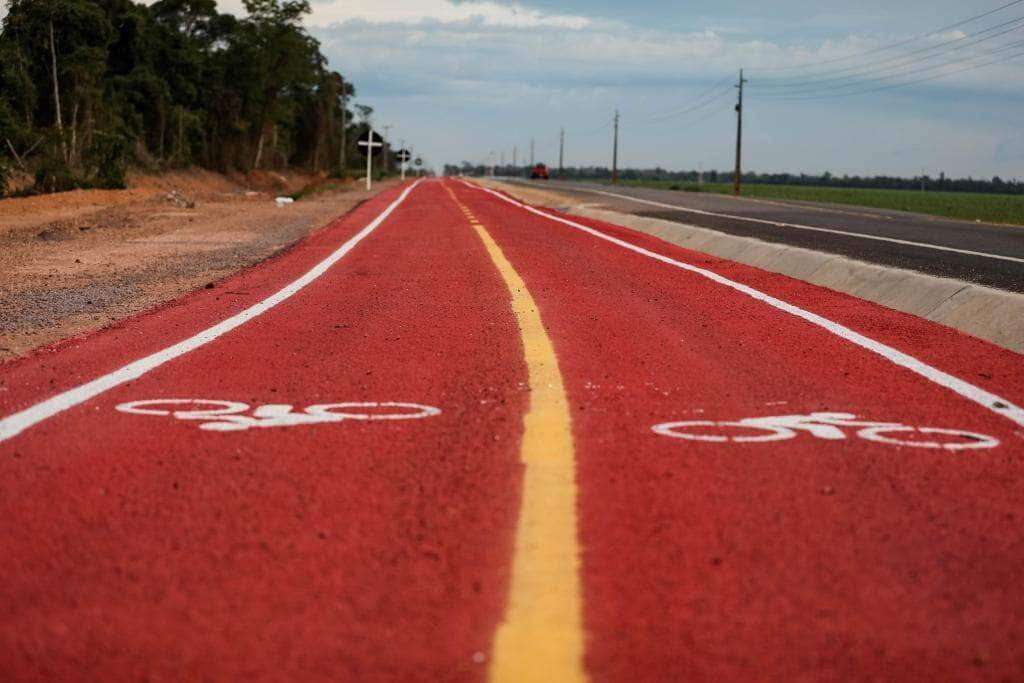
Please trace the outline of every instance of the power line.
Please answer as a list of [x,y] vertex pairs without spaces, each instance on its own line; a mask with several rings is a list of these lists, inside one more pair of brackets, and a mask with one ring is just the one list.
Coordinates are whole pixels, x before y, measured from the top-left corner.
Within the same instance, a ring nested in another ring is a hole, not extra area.
[[[964,63],[964,60],[952,60],[930,66],[904,70],[883,76],[865,79],[857,82],[798,90],[790,92],[771,92],[759,94],[762,99],[803,99],[800,95],[813,95],[817,93],[832,91],[840,91],[852,88],[861,88],[872,83],[881,83],[915,74],[924,73]],[[971,57],[968,61],[995,55],[1024,46],[1024,39],[1000,47],[992,50],[988,50]],[[847,94],[843,92],[834,92],[835,97]]]
[[[692,110],[695,106],[688,104],[680,108],[678,107],[655,114],[647,118],[638,119],[638,123],[643,123],[654,122],[669,119]],[[694,99],[698,101],[702,100],[718,91],[727,85],[730,92],[731,90],[732,76],[728,76],[714,84],[708,89]]]
[[815,62],[782,67],[765,67],[757,68],[758,71],[783,71],[815,67],[851,60],[897,48],[965,25],[1022,3],[1024,0],[1013,0],[1013,1],[996,8],[967,18],[946,26],[894,43],[878,47],[850,55]]
[[[664,117],[648,123],[644,125],[648,125],[662,123],[670,121],[675,125],[679,125],[685,123],[688,116],[702,111],[713,105],[718,104],[725,100],[731,99],[734,91],[734,86],[729,86],[728,88],[719,93],[713,98],[670,117]],[[717,109],[711,110],[717,112]]]
[[641,125],[647,125],[659,123],[671,120],[676,121],[680,118],[688,114],[705,108],[720,101],[727,96],[731,95],[733,89],[732,85],[726,85],[712,96],[699,101],[683,109],[677,110],[669,114],[662,115],[637,121]]
[[[773,82],[769,80],[756,83],[759,88],[773,88],[786,89],[824,84],[838,81],[851,80],[883,73],[893,68],[940,58],[944,55],[992,40],[1017,30],[1024,21],[1024,17],[1019,17],[984,30],[889,58],[837,70],[829,74],[821,74],[804,81],[795,81],[791,79]],[[933,54],[912,58],[913,55],[935,51],[947,46],[997,30],[1007,26],[1011,27],[998,32],[961,45],[956,45],[941,54]],[[844,76],[834,75],[889,62],[896,62],[881,69],[870,68],[865,71]]]
[[851,92],[834,93],[823,95],[812,95],[775,99],[806,100],[830,99],[888,90],[926,82],[985,67],[1009,62],[1024,56],[1024,52],[1019,52],[1014,54],[995,60],[967,66],[947,72],[909,81],[869,88]]
[[691,129],[701,123],[718,116],[722,116],[723,112],[716,110],[711,110],[696,118],[682,122],[682,124]]

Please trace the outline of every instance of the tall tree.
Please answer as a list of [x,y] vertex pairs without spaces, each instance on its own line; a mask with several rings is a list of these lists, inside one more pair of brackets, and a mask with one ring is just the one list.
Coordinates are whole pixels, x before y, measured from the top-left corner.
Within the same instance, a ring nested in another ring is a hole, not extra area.
[[[0,167],[16,164],[35,171],[39,188],[54,189],[123,182],[123,170],[129,158],[149,168],[198,162],[224,170],[302,163],[321,170],[347,158],[353,129],[347,103],[356,91],[340,74],[330,71],[316,41],[304,29],[301,22],[311,9],[308,0],[243,0],[248,14],[241,18],[217,12],[217,0],[10,0],[0,28]],[[22,155],[36,149],[27,162]]]

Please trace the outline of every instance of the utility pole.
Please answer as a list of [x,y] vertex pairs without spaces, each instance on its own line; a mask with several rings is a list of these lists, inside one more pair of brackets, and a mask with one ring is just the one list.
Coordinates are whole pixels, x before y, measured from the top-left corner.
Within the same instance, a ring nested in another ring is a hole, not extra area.
[[560,131],[559,165],[559,171],[558,176],[561,180],[563,176],[564,166],[564,148],[565,132],[563,127]]
[[368,192],[372,189],[372,165],[373,147],[375,132],[372,125],[369,128],[369,132],[367,149],[366,188]]
[[535,164],[535,139],[531,137],[530,144],[530,163],[531,169]]
[[737,113],[737,128],[735,169],[734,178],[734,193],[739,196],[741,189],[741,177],[742,169],[741,165],[743,108],[743,93],[744,85],[746,81],[743,76],[743,69],[740,69],[739,76],[738,93],[738,102],[735,108]]
[[619,121],[620,117],[618,109],[616,110],[614,118],[613,154],[611,177],[611,184],[617,184],[617,171],[618,149]]
[[518,146],[513,146],[512,161],[513,171],[515,174],[515,169],[517,166],[517,158]]
[[341,132],[339,162],[340,170],[344,173],[347,168],[347,105],[348,100],[345,81],[341,80]]
[[405,141],[403,138],[400,142],[400,150],[399,154],[403,156],[400,160],[401,180],[404,181],[406,174],[406,169],[407,161],[405,160],[405,156],[408,152],[405,147]]

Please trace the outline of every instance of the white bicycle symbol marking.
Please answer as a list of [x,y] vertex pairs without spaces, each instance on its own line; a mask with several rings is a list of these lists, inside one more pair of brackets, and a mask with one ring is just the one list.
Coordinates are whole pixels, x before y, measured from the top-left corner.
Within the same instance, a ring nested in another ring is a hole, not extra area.
[[[797,437],[799,432],[805,432],[816,438],[827,440],[845,440],[847,435],[843,428],[855,429],[856,436],[868,441],[898,446],[949,450],[984,449],[997,447],[1000,442],[994,437],[962,430],[909,426],[897,423],[858,421],[855,414],[843,413],[816,412],[808,415],[791,415],[748,418],[737,421],[689,421],[669,422],[656,425],[651,429],[657,434],[674,438],[707,442],[762,443],[788,440]],[[893,434],[907,436],[914,434],[930,435],[934,440],[912,440],[897,438]],[[732,435],[728,432],[736,430],[760,432],[760,434]],[[695,428],[717,428],[711,430]]]
[[294,412],[294,406],[287,404],[268,404],[255,407],[249,416],[250,407],[247,403],[219,400],[193,399],[156,399],[129,402],[115,406],[118,411],[131,414],[157,416],[170,416],[179,420],[200,421],[199,429],[211,431],[243,431],[252,428],[267,428],[340,422],[348,420],[373,421],[419,419],[439,415],[441,410],[435,407],[413,403],[397,402],[352,402],[312,405],[299,412]]

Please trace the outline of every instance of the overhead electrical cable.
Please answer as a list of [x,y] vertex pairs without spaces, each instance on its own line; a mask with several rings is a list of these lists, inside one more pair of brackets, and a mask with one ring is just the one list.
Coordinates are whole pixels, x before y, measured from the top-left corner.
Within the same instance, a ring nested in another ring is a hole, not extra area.
[[[827,99],[850,96],[893,89],[935,80],[961,73],[999,64],[1007,63],[1024,56],[1024,50],[1002,58],[968,66],[950,71],[922,78],[849,92],[832,93],[821,95],[808,95],[774,99],[805,100]],[[1016,44],[994,52],[999,52],[1012,47],[1020,47]]]
[[964,65],[974,60],[998,54],[1020,47],[1024,41],[1016,41],[993,49],[982,51],[965,59],[954,59],[926,66],[900,70],[846,83],[837,83],[821,86],[798,88],[788,91],[770,91],[759,94],[759,96],[769,98],[786,98],[797,95],[810,94],[859,88],[874,83],[879,83],[921,73],[925,73],[950,66]]
[[1024,0],[1013,0],[1013,1],[982,13],[961,20],[949,25],[890,44],[881,46],[857,53],[824,60],[795,65],[780,67],[752,67],[750,71],[783,71],[819,67],[875,54],[907,45],[932,36],[966,25],[983,18],[990,16],[1014,6],[1024,3]]
[[700,102],[720,91],[723,87],[727,87],[731,89],[732,77],[730,76],[718,81],[705,91],[686,104],[672,109],[666,110],[638,120],[641,123],[658,121],[668,119],[690,111],[696,107],[700,106]]
[[[885,59],[836,70],[827,74],[819,74],[804,80],[797,80],[790,78],[784,80],[760,79],[756,81],[757,87],[787,89],[800,86],[809,86],[859,78],[887,71],[892,68],[939,58],[946,54],[962,50],[992,40],[1020,29],[1024,21],[1024,17],[1019,17],[987,29]],[[951,45],[945,52],[914,57],[926,52],[934,52]],[[854,73],[843,76],[835,75],[842,73],[862,69],[867,69],[858,73]],[[880,69],[868,67],[888,63],[889,65]],[[989,35],[984,35],[1001,28],[1005,29]],[[971,38],[977,38],[966,43],[962,42]]]
[[721,92],[714,97],[692,107],[669,116],[662,117],[644,122],[642,125],[653,125],[670,121],[676,124],[682,122],[689,115],[700,111],[719,103],[724,99],[728,98],[731,101],[734,95],[731,89]]

